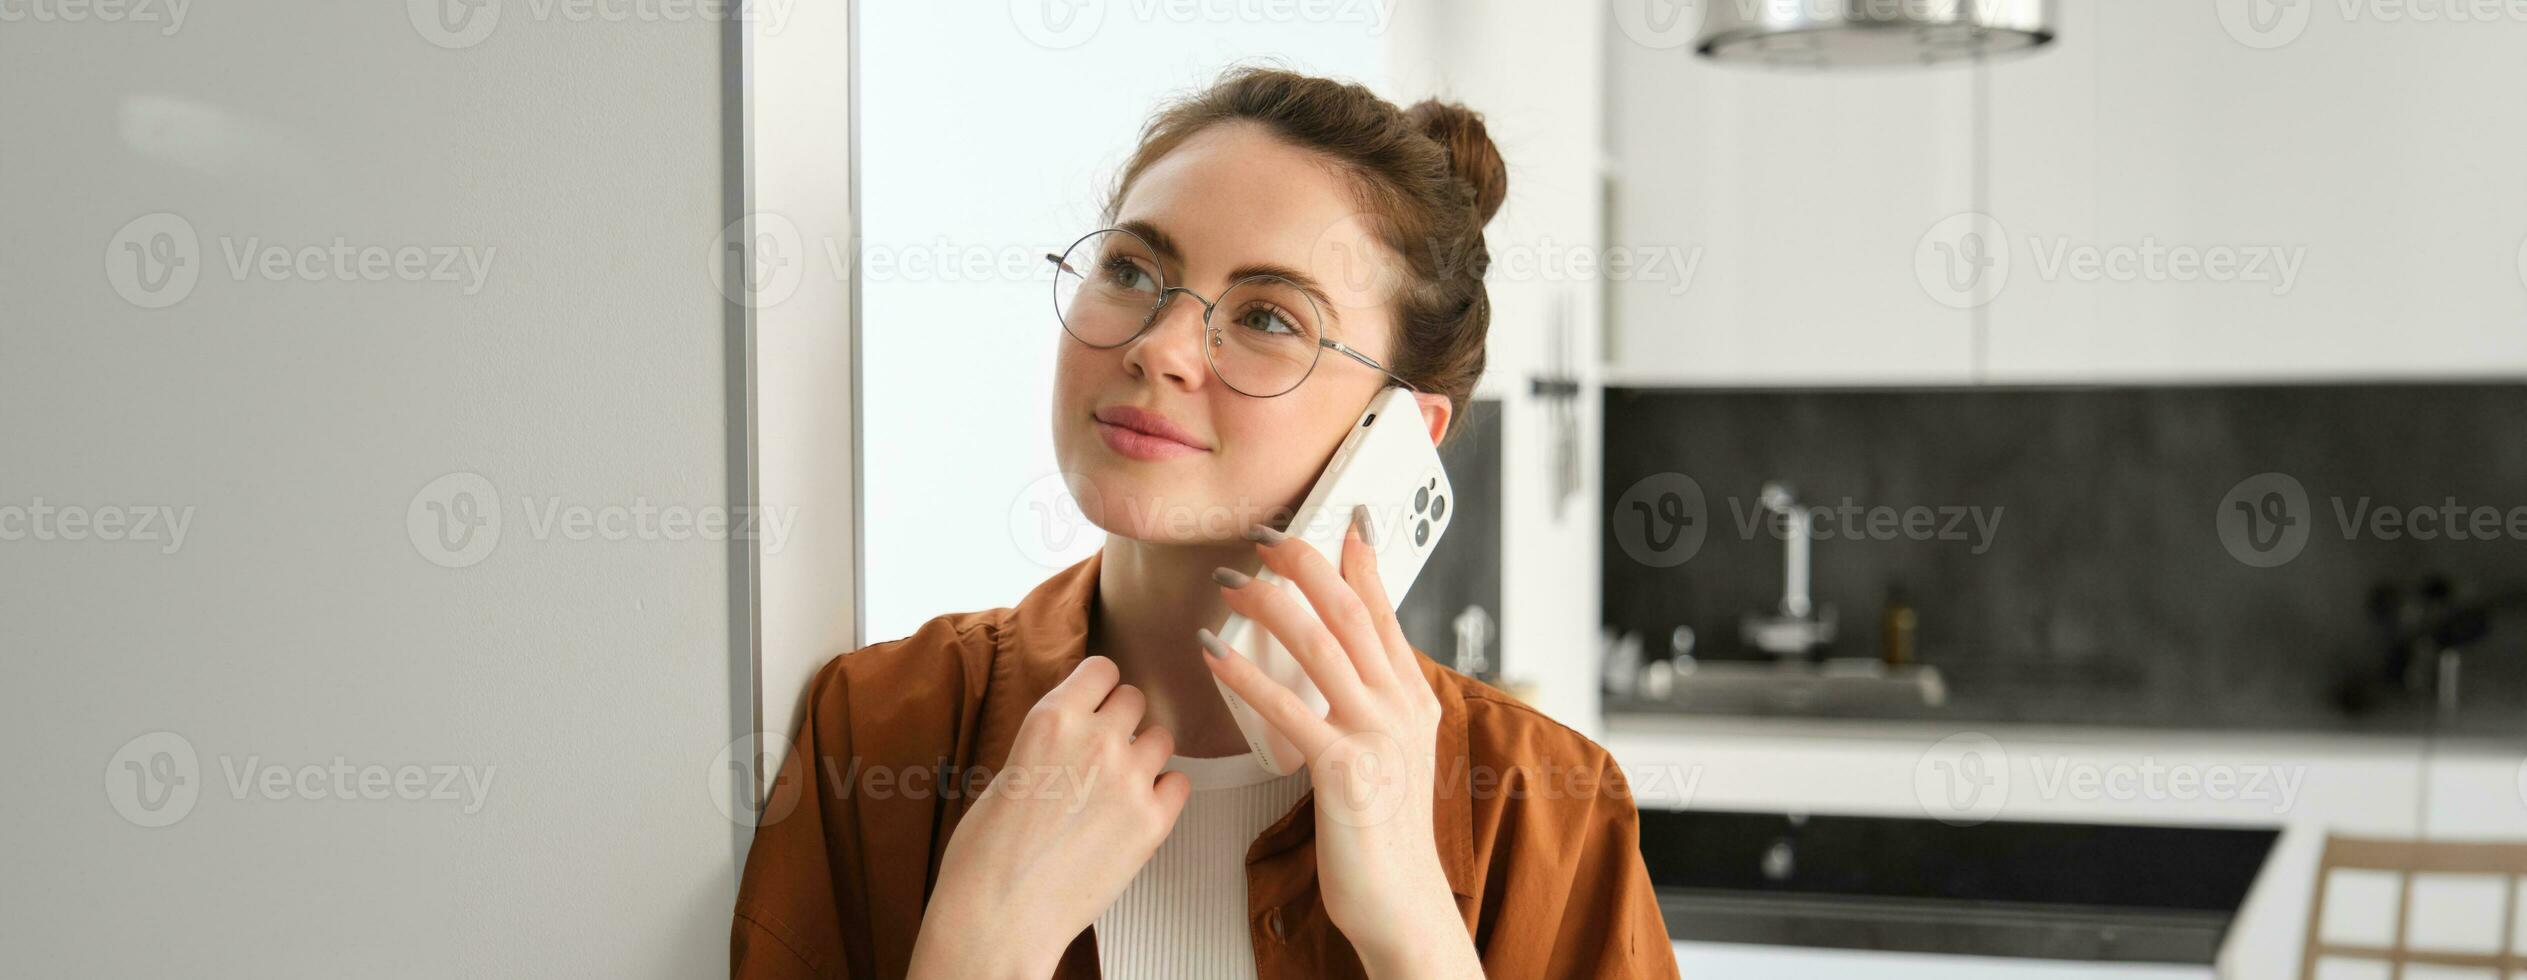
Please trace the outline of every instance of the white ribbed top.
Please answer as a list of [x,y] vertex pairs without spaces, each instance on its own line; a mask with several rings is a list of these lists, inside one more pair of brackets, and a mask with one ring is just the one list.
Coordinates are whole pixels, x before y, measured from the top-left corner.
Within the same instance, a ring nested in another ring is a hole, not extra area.
[[1306,768],[1278,777],[1263,768],[1252,753],[1214,758],[1171,757],[1164,769],[1186,772],[1193,790],[1169,836],[1113,905],[1093,921],[1101,975],[1112,980],[1253,980],[1257,975],[1249,927],[1245,855],[1253,839],[1297,804],[1310,785]]

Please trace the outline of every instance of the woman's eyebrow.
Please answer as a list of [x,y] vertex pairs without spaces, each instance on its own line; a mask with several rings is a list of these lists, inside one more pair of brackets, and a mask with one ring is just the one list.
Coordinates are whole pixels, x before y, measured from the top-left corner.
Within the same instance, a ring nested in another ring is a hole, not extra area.
[[[1265,263],[1244,265],[1232,271],[1227,280],[1233,282],[1253,276],[1274,276],[1290,281],[1308,295],[1333,324],[1340,325],[1342,318],[1326,292],[1317,281],[1303,273],[1285,266]],[[1141,238],[1155,250],[1161,259],[1180,268],[1183,264],[1183,253],[1172,238],[1154,224],[1144,219],[1131,219],[1119,222],[1116,226]]]
[[1231,282],[1258,276],[1271,276],[1286,280],[1297,286],[1307,295],[1332,323],[1339,325],[1342,320],[1336,306],[1316,280],[1297,270],[1278,265],[1266,263],[1243,265],[1232,271],[1227,280]]
[[1181,264],[1182,254],[1174,240],[1152,223],[1138,218],[1121,222],[1116,226],[1141,238],[1157,252],[1160,258]]

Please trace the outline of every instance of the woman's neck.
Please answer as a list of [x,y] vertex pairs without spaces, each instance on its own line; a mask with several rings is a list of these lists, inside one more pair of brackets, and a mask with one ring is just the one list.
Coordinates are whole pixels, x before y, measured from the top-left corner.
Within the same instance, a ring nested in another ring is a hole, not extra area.
[[1242,753],[1248,748],[1217,688],[1195,635],[1197,628],[1219,629],[1230,614],[1210,573],[1222,565],[1253,573],[1261,565],[1252,545],[1242,541],[1205,545],[1175,545],[1146,542],[1111,534],[1103,545],[1095,605],[1088,634],[1087,653],[1107,656],[1118,664],[1122,681],[1140,687],[1149,704],[1144,724],[1164,726],[1175,736],[1177,755],[1215,757]]

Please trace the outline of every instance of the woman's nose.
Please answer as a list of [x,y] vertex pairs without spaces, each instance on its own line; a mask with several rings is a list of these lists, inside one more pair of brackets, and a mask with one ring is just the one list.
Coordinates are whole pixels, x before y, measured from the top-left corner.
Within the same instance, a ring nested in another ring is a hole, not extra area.
[[1170,291],[1153,314],[1154,320],[1132,344],[1127,352],[1127,361],[1146,373],[1154,372],[1187,387],[1199,387],[1209,370],[1200,345],[1205,342],[1204,303],[1188,293]]

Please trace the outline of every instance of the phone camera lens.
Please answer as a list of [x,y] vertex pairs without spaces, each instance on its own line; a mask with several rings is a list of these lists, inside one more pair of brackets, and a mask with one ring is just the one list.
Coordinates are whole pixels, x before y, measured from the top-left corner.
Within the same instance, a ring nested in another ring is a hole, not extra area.
[[1439,520],[1445,517],[1447,502],[1445,496],[1434,496],[1431,503],[1430,516],[1431,520]]
[[1429,539],[1430,529],[1430,523],[1426,520],[1416,521],[1414,536],[1416,546],[1426,545]]
[[1429,507],[1430,495],[1428,488],[1417,488],[1414,500],[1414,509],[1417,514],[1423,512]]

